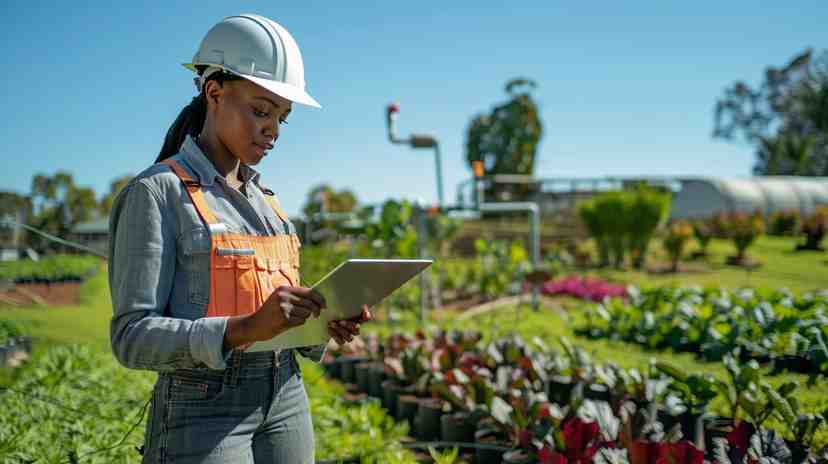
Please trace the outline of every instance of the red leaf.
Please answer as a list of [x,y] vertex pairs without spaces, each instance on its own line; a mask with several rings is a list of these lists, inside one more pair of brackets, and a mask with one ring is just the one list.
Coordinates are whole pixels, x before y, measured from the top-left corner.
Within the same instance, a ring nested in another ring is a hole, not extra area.
[[750,423],[744,421],[740,421],[731,432],[727,434],[726,438],[730,448],[738,451],[738,456],[742,457],[746,454],[750,444],[750,438],[755,432],[755,427]]
[[551,416],[550,407],[548,403],[546,403],[541,406],[538,416],[539,419],[542,419],[547,418]]
[[655,464],[659,452],[662,444],[642,441],[633,441],[628,448],[628,452],[630,464]]
[[659,455],[656,464],[703,464],[704,460],[704,453],[693,446],[691,442],[687,441],[682,441],[684,442],[664,444],[659,451]]
[[538,453],[538,458],[541,464],[567,464],[566,458],[561,454],[555,451],[553,451],[549,445],[545,445]]
[[588,463],[591,458],[590,446],[599,436],[599,428],[598,424],[594,422],[586,423],[575,417],[566,422],[563,427],[563,432],[566,449],[565,451],[568,461],[575,463],[583,460]]
[[518,431],[517,437],[518,435],[518,440],[520,447],[527,450],[532,440],[532,433],[526,429],[522,429]]

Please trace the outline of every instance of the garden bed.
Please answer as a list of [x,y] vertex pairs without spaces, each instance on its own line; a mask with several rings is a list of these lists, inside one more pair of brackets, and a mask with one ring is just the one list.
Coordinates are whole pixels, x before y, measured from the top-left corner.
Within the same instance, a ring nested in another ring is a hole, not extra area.
[[13,305],[74,305],[80,302],[79,294],[82,283],[78,282],[61,282],[59,283],[24,283],[11,285],[10,288],[0,293],[0,302]]
[[[792,453],[799,463],[808,452],[819,453],[814,436],[826,423],[821,411],[804,412],[796,399],[797,384],[790,382],[774,388],[762,378],[756,363],[739,364],[734,357],[725,358],[730,378],[717,378],[707,374],[685,374],[674,366],[660,362],[643,371],[593,362],[585,351],[561,339],[562,352],[547,347],[537,339],[529,344],[516,335],[487,342],[476,332],[437,332],[433,336],[394,334],[383,341],[368,340],[366,353],[327,358],[324,365],[329,375],[348,383],[351,389],[359,392],[360,401],[378,401],[398,420],[409,425],[417,442],[453,445],[475,454],[477,462],[586,462],[600,455],[622,454],[642,464],[694,455],[687,462],[698,462],[725,450],[740,461],[750,451],[755,459],[775,453]],[[730,406],[728,417],[717,416],[706,407],[720,394]],[[772,416],[785,424],[783,430],[774,430],[763,425]]]

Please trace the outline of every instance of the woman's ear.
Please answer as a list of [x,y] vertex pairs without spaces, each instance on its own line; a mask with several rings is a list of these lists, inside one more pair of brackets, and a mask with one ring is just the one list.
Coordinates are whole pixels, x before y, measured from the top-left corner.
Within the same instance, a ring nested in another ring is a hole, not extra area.
[[204,92],[208,110],[212,107],[216,107],[223,96],[225,88],[215,80],[209,80],[205,85]]

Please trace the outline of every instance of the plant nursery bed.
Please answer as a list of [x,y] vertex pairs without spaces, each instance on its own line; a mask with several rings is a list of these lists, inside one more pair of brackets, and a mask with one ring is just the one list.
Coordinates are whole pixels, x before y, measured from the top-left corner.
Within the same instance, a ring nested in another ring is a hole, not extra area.
[[59,305],[71,305],[79,303],[79,292],[81,283],[77,282],[61,282],[59,283],[29,283],[15,284],[9,289],[0,293],[0,302],[15,305],[29,305],[36,304]]

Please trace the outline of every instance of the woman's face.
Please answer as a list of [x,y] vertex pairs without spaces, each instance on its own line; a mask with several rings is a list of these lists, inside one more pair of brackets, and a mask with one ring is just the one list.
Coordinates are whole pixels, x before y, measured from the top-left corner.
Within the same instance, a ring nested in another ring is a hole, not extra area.
[[220,85],[213,81],[208,85],[207,92],[209,110],[214,118],[214,125],[217,137],[235,158],[247,165],[257,165],[268,152],[279,135],[279,127],[286,119],[291,110],[291,102],[245,79],[225,82]]

